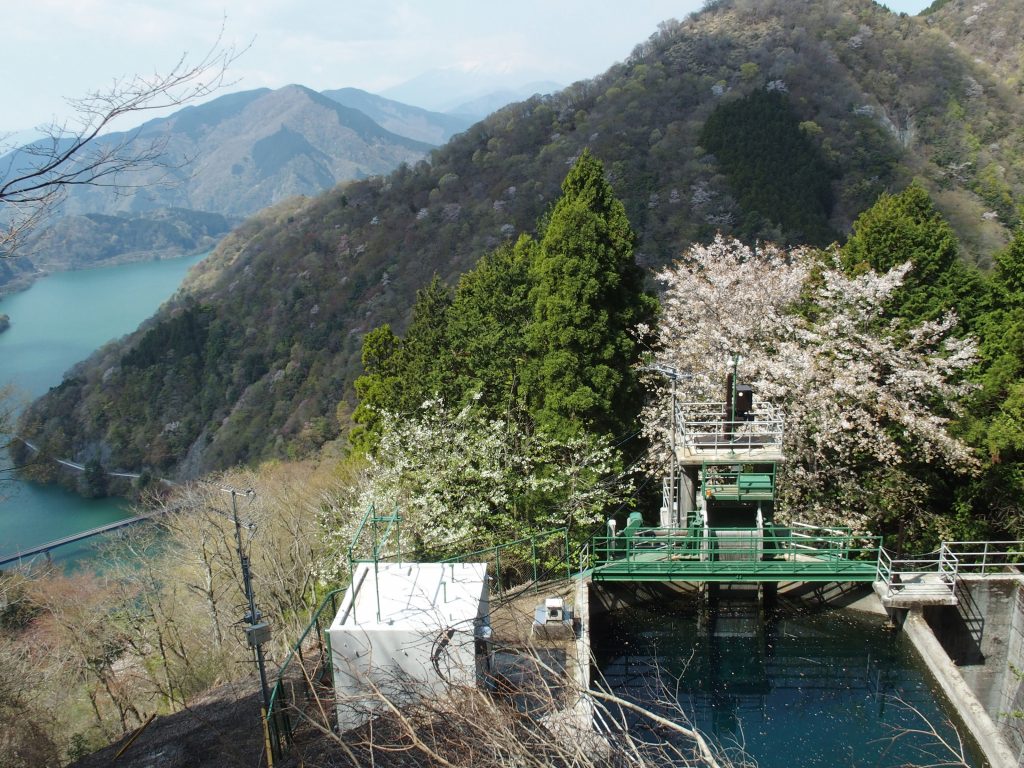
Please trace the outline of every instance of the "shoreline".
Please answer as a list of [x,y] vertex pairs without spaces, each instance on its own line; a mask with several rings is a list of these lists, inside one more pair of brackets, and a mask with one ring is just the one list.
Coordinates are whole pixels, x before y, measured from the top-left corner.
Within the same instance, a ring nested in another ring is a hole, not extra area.
[[[186,251],[172,250],[132,251],[84,265],[70,265],[66,268],[58,268],[51,265],[46,268],[33,267],[33,271],[24,273],[7,282],[0,283],[0,302],[8,296],[28,290],[37,280],[55,274],[95,270],[137,263],[165,261],[171,259],[192,257],[205,253],[211,253],[219,244],[222,238],[218,238],[211,243]],[[8,329],[10,318],[6,328],[0,320],[0,333]]]

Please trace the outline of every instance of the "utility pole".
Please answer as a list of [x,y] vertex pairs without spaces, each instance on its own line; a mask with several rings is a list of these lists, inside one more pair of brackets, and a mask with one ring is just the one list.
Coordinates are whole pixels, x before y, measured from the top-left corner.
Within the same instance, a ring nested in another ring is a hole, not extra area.
[[[241,567],[245,595],[248,607],[244,619],[247,625],[244,629],[249,646],[254,649],[259,673],[263,703],[262,714],[264,733],[268,727],[267,721],[270,705],[270,694],[267,680],[263,644],[271,639],[270,623],[262,621],[262,616],[257,608],[252,579],[249,556],[244,551],[241,532],[242,528],[237,509],[237,496],[240,492],[235,489],[229,487],[220,489],[231,495],[232,518],[234,523],[237,549]],[[249,489],[242,493],[250,497],[255,493]]]

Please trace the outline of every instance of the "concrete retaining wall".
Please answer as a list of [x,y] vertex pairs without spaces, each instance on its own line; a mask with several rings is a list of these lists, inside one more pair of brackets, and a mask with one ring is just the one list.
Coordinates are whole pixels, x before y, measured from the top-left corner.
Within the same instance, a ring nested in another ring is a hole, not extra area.
[[[959,605],[954,607],[933,606],[922,609],[921,616],[950,662],[949,674],[960,679],[994,724],[998,733],[1014,757],[1008,765],[1019,765],[1024,757],[1024,719],[1014,715],[1024,710],[1024,682],[1017,672],[1024,671],[1024,588],[1020,577],[989,577],[962,577],[958,589]],[[927,661],[928,652],[919,646]]]

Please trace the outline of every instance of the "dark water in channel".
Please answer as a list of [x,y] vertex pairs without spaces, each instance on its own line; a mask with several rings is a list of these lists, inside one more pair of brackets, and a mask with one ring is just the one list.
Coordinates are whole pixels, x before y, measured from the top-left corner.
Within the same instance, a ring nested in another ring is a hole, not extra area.
[[[931,736],[905,735],[895,738],[902,730],[925,728],[924,715],[954,747],[958,742],[949,720],[952,710],[907,638],[891,630],[883,617],[848,610],[813,608],[783,602],[762,621],[743,615],[720,615],[718,621],[700,618],[695,600],[679,599],[667,604],[621,610],[592,620],[594,660],[609,687],[618,694],[671,717],[670,708],[653,702],[675,701],[700,730],[725,748],[743,747],[760,768],[875,767],[946,764],[951,756]],[[985,766],[974,744],[967,746],[970,766]],[[667,734],[651,731],[647,738],[663,741]],[[632,718],[632,726],[645,727]],[[966,728],[957,726],[966,739]]]

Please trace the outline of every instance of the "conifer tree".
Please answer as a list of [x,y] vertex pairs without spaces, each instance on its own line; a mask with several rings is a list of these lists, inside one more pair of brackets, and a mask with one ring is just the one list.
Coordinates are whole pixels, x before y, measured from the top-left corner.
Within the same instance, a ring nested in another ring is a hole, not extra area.
[[971,321],[978,312],[981,295],[980,277],[958,258],[959,246],[952,228],[935,208],[926,190],[916,182],[897,195],[883,194],[870,209],[861,214],[853,226],[854,233],[842,249],[842,265],[849,274],[862,274],[870,270],[883,273],[908,260],[912,266],[901,287],[892,296],[886,307],[889,313],[912,324],[925,320],[933,320],[950,310],[956,310],[964,328],[971,329]]
[[524,234],[514,245],[506,244],[482,258],[474,269],[463,275],[457,287],[448,319],[449,356],[455,392],[462,398],[477,396],[479,406],[505,414],[512,408],[521,406],[521,376],[527,353],[523,335],[532,313],[529,298],[529,266],[537,244]]
[[603,165],[585,150],[562,183],[563,194],[553,209],[530,267],[532,317],[524,335],[531,358],[524,371],[528,405],[539,427],[564,438],[588,430],[601,434],[622,434],[634,421],[640,405],[640,393],[632,368],[639,354],[631,330],[653,313],[653,299],[643,292],[641,273],[635,262],[633,251],[634,236],[623,206],[604,177]]
[[364,337],[361,358],[364,372],[353,384],[359,402],[352,416],[356,424],[349,435],[349,441],[358,451],[369,451],[378,443],[380,428],[380,413],[389,410],[396,410],[400,407],[401,365],[402,340],[394,334],[389,325],[385,324],[371,331]]
[[979,378],[981,386],[972,403],[968,432],[986,451],[995,463],[1024,460],[1024,229],[1020,229],[1008,247],[996,255],[991,281],[992,309],[977,322],[982,341],[981,346],[983,369]]
[[357,425],[349,435],[349,441],[357,450],[372,451],[380,439],[380,414],[384,412],[403,413],[415,410],[425,401],[437,396],[443,388],[445,375],[449,362],[447,339],[447,320],[452,296],[436,274],[430,283],[418,291],[409,327],[404,339],[398,338],[386,324],[368,333],[364,339],[362,353],[363,374],[355,381],[354,386],[359,403],[352,416]]
[[430,283],[418,291],[409,326],[405,335],[402,350],[403,361],[401,410],[413,410],[438,394],[447,395],[445,384],[449,367],[447,357],[448,350],[447,337],[448,316],[452,301],[450,290],[435,273]]

